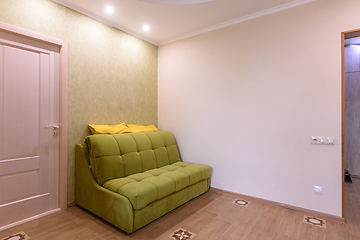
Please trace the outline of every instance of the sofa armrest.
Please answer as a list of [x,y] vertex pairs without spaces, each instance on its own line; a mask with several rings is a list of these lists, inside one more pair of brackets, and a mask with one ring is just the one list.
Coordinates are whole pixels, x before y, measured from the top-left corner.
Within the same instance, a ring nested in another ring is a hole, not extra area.
[[128,199],[120,194],[115,193],[100,186],[95,180],[89,167],[87,159],[88,157],[85,151],[85,148],[83,144],[77,144],[75,148],[75,200],[76,204],[92,212],[103,219],[129,233],[133,232],[133,211],[132,206]]

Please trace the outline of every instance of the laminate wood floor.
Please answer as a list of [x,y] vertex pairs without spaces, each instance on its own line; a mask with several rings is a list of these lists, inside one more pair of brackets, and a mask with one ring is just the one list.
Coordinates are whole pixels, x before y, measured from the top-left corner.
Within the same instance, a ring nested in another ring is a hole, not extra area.
[[89,212],[77,206],[73,206],[66,210],[29,222],[7,230],[0,232],[0,239],[19,232],[23,231],[33,240],[120,240],[129,240],[170,239],[174,232],[181,228],[194,234],[190,239],[203,240],[223,239],[228,240],[293,240],[297,239],[304,240],[360,240],[360,179],[353,179],[353,183],[346,183],[346,215],[347,223],[326,220],[326,228],[312,225],[302,222],[306,214],[251,201],[247,207],[239,206],[234,204],[234,197],[210,191],[199,197],[189,202],[132,234],[129,235],[107,223]]

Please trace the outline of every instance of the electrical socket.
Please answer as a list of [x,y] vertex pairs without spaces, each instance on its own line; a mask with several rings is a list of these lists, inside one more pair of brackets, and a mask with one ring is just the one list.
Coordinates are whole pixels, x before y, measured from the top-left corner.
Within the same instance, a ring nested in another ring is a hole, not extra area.
[[314,186],[314,193],[316,194],[323,195],[323,187],[321,186]]
[[335,138],[333,137],[312,137],[310,138],[310,142],[311,144],[320,145],[334,145],[335,143]]

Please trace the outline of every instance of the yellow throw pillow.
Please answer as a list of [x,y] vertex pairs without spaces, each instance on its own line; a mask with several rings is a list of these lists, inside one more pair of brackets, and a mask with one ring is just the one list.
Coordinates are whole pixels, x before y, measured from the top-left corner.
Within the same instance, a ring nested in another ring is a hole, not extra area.
[[120,123],[122,124],[112,125],[95,125],[89,124],[88,127],[91,132],[93,135],[100,134],[116,134],[123,133],[128,130],[128,126],[124,123]]
[[133,124],[127,124],[128,128],[125,132],[128,133],[144,132],[153,131],[159,131],[156,127],[155,125],[151,125],[145,126]]

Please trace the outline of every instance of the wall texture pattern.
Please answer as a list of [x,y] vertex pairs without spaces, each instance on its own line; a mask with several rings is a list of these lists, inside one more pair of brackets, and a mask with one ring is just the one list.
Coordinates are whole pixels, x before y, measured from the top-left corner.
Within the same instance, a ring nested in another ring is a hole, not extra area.
[[68,98],[69,102],[68,109],[69,118],[68,141],[68,203],[75,202],[74,187],[74,149],[76,143],[81,143],[88,134],[87,124],[112,124],[124,122],[142,124],[157,124],[157,46],[153,45],[117,29],[110,27],[77,12],[62,6],[49,0],[0,0],[0,21],[67,41],[69,45],[69,81]]

